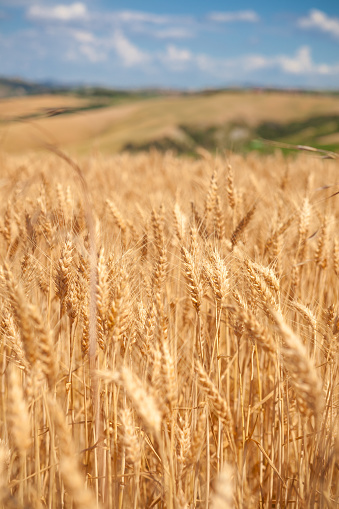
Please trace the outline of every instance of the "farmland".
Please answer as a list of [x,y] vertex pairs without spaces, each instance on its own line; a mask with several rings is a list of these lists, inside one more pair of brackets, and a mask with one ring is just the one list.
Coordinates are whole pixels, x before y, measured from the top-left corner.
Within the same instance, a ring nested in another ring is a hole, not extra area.
[[339,442],[338,435],[339,319],[338,156],[328,152],[282,152],[264,140],[337,149],[339,98],[334,95],[240,92],[140,96],[84,94],[55,94],[3,99],[1,104],[0,309],[0,508],[150,509],[299,507],[339,507]]
[[338,135],[339,95],[252,91],[248,90],[187,94],[156,95],[151,93],[109,97],[98,93],[88,94],[28,96],[1,100],[0,117],[0,136],[3,149],[13,153],[35,150],[43,150],[44,143],[54,143],[76,154],[89,154],[96,151],[108,154],[116,153],[125,149],[137,151],[154,146],[163,151],[171,149],[179,153],[195,153],[200,146],[211,151],[235,150],[243,153],[253,150],[267,151],[267,147],[260,139],[267,138],[280,142],[310,145],[332,150],[339,146]]

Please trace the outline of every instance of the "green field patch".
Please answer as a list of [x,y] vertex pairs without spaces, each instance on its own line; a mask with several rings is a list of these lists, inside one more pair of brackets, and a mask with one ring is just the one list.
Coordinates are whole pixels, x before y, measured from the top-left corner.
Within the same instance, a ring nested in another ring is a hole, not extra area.
[[[218,152],[226,150],[230,150],[241,153],[246,153],[250,151],[257,151],[263,153],[272,153],[280,143],[294,145],[307,145],[319,149],[335,151],[339,150],[339,115],[325,115],[311,117],[303,120],[286,123],[270,122],[263,122],[256,127],[252,127],[242,121],[217,125],[200,126],[194,125],[179,125],[178,130],[183,136],[164,136],[142,144],[134,143],[127,143],[123,149],[132,152],[145,151],[153,148],[163,152],[171,150],[179,154],[198,154],[201,147],[212,152]],[[286,146],[282,152],[291,152]]]

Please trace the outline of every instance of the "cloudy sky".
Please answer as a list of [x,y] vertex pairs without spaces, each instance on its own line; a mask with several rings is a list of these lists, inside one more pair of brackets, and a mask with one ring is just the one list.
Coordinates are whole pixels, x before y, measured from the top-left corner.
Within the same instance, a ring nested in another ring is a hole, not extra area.
[[339,0],[310,1],[306,0],[275,2],[264,0],[253,2],[242,0],[236,2],[191,0],[164,2],[157,0],[111,0],[56,1],[50,0],[0,0],[0,76],[17,76],[33,80],[56,80],[62,83],[82,83],[106,85],[117,87],[174,87],[186,89],[248,84],[289,87],[328,88],[339,88]]

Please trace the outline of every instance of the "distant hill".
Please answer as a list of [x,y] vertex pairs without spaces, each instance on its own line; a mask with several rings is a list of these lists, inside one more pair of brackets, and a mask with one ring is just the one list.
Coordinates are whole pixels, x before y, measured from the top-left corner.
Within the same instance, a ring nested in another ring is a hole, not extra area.
[[29,95],[35,95],[47,93],[51,93],[51,92],[55,86],[51,84],[44,84],[31,82],[23,80],[19,78],[0,78],[0,98],[11,97],[15,97]]
[[152,88],[146,88],[124,89],[93,85],[69,84],[63,84],[53,81],[34,82],[19,78],[0,77],[0,98],[25,96],[30,95],[55,94],[69,94],[88,97],[102,97],[115,99],[118,98],[145,98],[161,96],[211,96],[228,93],[230,94],[245,93],[251,91],[257,94],[266,93],[294,94],[329,95],[339,95],[339,90],[311,90],[291,89],[263,87],[252,84],[244,84],[244,85],[196,90],[187,90]]
[[1,98],[0,117],[0,149],[9,152],[23,152],[27,150],[41,150],[44,143],[49,142],[81,154],[96,151],[112,153],[124,150],[133,151],[147,150],[153,147],[161,151],[171,150],[179,153],[195,155],[202,149],[221,153],[226,150],[245,152],[255,150],[261,152],[274,151],[276,146],[297,145],[306,145],[327,150],[339,151],[339,95],[292,91],[280,91],[256,89],[248,90],[241,89],[218,91],[187,92],[151,90],[140,90],[126,91],[94,87],[54,88],[56,84],[44,84],[36,85],[20,80],[2,80],[0,85],[5,93],[13,97]]
[[178,92],[153,89],[135,90],[131,90],[115,89],[107,87],[80,85],[62,85],[52,81],[48,82],[33,82],[24,80],[20,78],[10,78],[0,77],[0,98],[13,97],[18,97],[30,95],[55,94],[69,94],[90,97],[120,98],[127,97],[153,97],[159,95],[177,95]]

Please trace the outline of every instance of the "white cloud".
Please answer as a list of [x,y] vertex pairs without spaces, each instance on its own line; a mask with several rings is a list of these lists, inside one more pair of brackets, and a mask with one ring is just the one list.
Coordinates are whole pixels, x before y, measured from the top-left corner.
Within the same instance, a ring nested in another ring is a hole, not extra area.
[[243,10],[245,11],[223,12],[213,12],[207,15],[209,20],[222,23],[228,23],[241,21],[244,22],[258,22],[260,18],[258,14],[254,11],[250,10]]
[[339,73],[339,62],[332,65],[324,64],[318,64],[313,61],[311,53],[311,49],[307,46],[301,46],[296,52],[294,56],[279,55],[271,59],[268,59],[267,65],[280,68],[284,72],[288,74],[303,75],[335,75]]
[[185,49],[180,49],[173,45],[169,45],[166,52],[165,57],[166,61],[172,63],[187,63],[191,61],[193,56],[191,52],[189,50]]
[[279,64],[283,71],[293,74],[303,74],[313,72],[318,72],[318,68],[312,61],[310,48],[307,46],[302,46],[296,53],[295,57],[281,56],[276,58],[277,63]]
[[[172,46],[167,48],[167,58],[164,63],[171,63],[171,55],[173,62],[180,63],[180,56],[183,63],[185,60],[201,71],[216,76],[225,78],[236,77],[242,79],[253,72],[265,69],[278,70],[285,74],[300,75],[335,75],[339,74],[339,62],[332,65],[315,63],[312,59],[310,47],[306,46],[300,47],[293,56],[285,55],[277,55],[270,57],[258,54],[252,55],[245,55],[234,58],[217,59],[205,54],[192,54],[188,50],[186,55],[183,50],[179,50]],[[177,66],[178,70],[181,67]]]
[[267,68],[278,69],[287,74],[302,75],[334,75],[339,73],[339,63],[333,65],[323,64],[317,64],[312,60],[311,49],[307,46],[301,46],[296,52],[294,56],[282,55],[278,55],[271,57],[266,57],[262,55],[248,55],[237,61],[239,66],[241,60],[241,64],[249,71]]
[[92,46],[88,44],[84,44],[79,47],[79,49],[80,53],[84,55],[90,62],[95,63],[107,60],[107,55],[103,52],[98,50]]
[[169,27],[163,29],[151,32],[150,31],[150,35],[152,35],[157,38],[162,39],[177,39],[190,38],[194,37],[194,33],[192,31],[182,27]]
[[29,20],[36,21],[43,21],[50,26],[54,26],[57,21],[59,26],[63,24],[70,26],[81,23],[84,28],[88,28],[90,23],[91,30],[100,30],[103,34],[116,29],[131,33],[136,33],[159,39],[177,39],[190,38],[195,35],[191,27],[196,28],[196,22],[193,17],[189,16],[162,15],[154,13],[148,12],[129,10],[114,11],[110,10],[104,11],[89,10],[83,2],[75,2],[70,4],[44,5],[38,0],[34,0],[34,4],[27,9],[26,16]]
[[133,11],[128,10],[124,11],[119,11],[112,13],[113,18],[117,21],[129,23],[133,23],[138,22],[156,24],[165,24],[171,22],[172,18],[171,16],[161,15],[150,13],[143,12],[139,11]]
[[73,30],[71,33],[71,34],[74,38],[76,41],[84,43],[91,43],[95,42],[96,39],[93,34],[87,31],[81,30]]
[[129,11],[116,11],[110,13],[109,18],[114,26],[123,30],[140,34],[159,39],[178,39],[191,38],[195,36],[194,32],[197,27],[197,22],[193,17],[189,16],[161,15],[152,13],[137,11]]
[[196,55],[195,60],[197,66],[199,70],[210,73],[214,74],[215,72],[218,68],[217,61],[209,56],[204,54],[198,54],[200,55]]
[[88,13],[86,5],[80,2],[78,2],[68,5],[60,4],[52,7],[48,7],[40,5],[36,5],[30,6],[27,12],[27,17],[32,20],[57,21],[71,21],[75,20],[84,19],[88,17]]
[[325,13],[321,11],[316,9],[311,9],[307,17],[302,18],[298,20],[298,27],[306,29],[317,29],[322,32],[327,33],[335,37],[335,38],[339,38],[339,18],[331,18]]
[[124,66],[129,67],[146,63],[150,60],[150,56],[146,53],[141,50],[136,46],[128,39],[124,35],[121,31],[117,31],[111,40],[111,44],[117,54],[123,62]]
[[205,73],[220,77],[225,77],[230,73],[234,75],[240,74],[242,75],[247,73],[253,71],[273,66],[278,62],[261,55],[246,55],[234,58],[214,58],[209,55],[201,53],[196,55],[187,49],[177,47],[173,45],[168,45],[165,54],[158,54],[158,58],[162,58],[162,63],[173,70],[187,70],[189,66],[197,69]]
[[202,54],[196,56],[195,60],[198,68],[202,71],[209,73],[212,75],[225,78],[237,78],[242,79],[253,72],[275,66],[275,61],[262,55],[244,55],[234,58],[214,59]]
[[83,30],[66,29],[66,33],[77,43],[75,47],[73,43],[72,50],[67,53],[67,58],[73,60],[79,59],[80,56],[85,56],[90,62],[94,63],[107,60],[109,58],[109,54],[113,51],[125,67],[131,67],[145,63],[151,60],[151,56],[137,47],[119,30],[115,31],[113,36],[108,37],[95,35],[91,32]]
[[270,64],[270,59],[264,56],[260,55],[249,55],[244,58],[243,63],[244,67],[249,71],[263,69],[269,66]]

